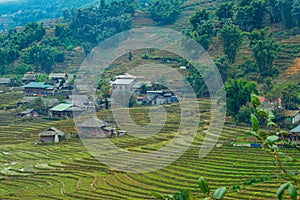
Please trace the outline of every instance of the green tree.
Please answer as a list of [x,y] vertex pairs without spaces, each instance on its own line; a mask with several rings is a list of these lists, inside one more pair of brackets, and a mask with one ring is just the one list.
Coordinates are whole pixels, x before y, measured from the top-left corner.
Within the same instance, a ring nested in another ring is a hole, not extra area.
[[270,21],[273,23],[279,23],[282,19],[281,10],[280,12],[280,7],[278,7],[277,2],[277,0],[267,0],[267,3],[270,8],[269,15],[270,13]]
[[[296,23],[295,24],[295,19],[293,18],[293,2],[290,0],[277,0],[276,2],[276,6],[278,7],[280,12],[283,19],[284,24],[287,29],[289,29],[295,27]],[[298,3],[294,4],[294,5],[298,5],[296,4]]]
[[236,116],[242,106],[245,106],[249,101],[250,103],[250,98],[249,94],[258,92],[256,87],[256,83],[251,81],[249,81],[242,79],[229,79],[224,83],[226,94],[227,108],[228,114],[233,115],[231,116]]
[[43,99],[40,97],[39,98],[35,98],[32,107],[33,105],[33,107],[38,113],[43,114],[47,114],[48,110],[47,111],[47,107],[44,103]]
[[207,50],[209,47],[210,42],[211,44],[211,39],[213,35],[214,26],[211,20],[209,20],[209,14],[207,10],[205,9],[199,9],[201,10],[197,10],[190,18],[190,22],[193,28],[191,29],[193,30],[188,30],[186,34],[192,38],[203,46],[203,48]]
[[242,30],[249,31],[251,31],[256,28],[261,28],[267,11],[265,1],[263,0],[249,0],[241,2],[237,8],[236,19],[236,23],[240,26]]
[[297,103],[299,103],[298,95],[299,95],[298,89],[298,85],[290,82],[290,83],[284,85],[284,89],[283,87],[281,94],[282,96],[282,104],[286,109],[291,110],[297,109]]
[[292,11],[292,13],[293,17],[297,20],[297,24],[299,28],[300,26],[300,0],[293,0]]
[[151,18],[155,21],[159,22],[161,24],[170,24],[176,21],[180,13],[180,9],[181,1],[179,0],[151,0],[150,5],[148,9],[151,15]]
[[221,56],[221,57],[217,59],[214,61],[221,75],[224,82],[225,82],[230,75],[231,73],[230,69],[231,69],[230,63],[228,57],[226,56]]
[[200,9],[198,10],[191,16],[189,20],[190,20],[190,22],[193,27],[193,29],[197,29],[198,25],[201,21],[208,21],[209,19],[209,12],[205,9]]
[[227,24],[221,29],[221,33],[224,49],[224,53],[227,55],[230,62],[233,63],[235,62],[235,58],[237,54],[239,48],[242,42],[242,37],[241,33],[242,33],[238,26],[237,26],[233,24]]
[[227,3],[223,3],[219,5],[216,11],[216,14],[219,20],[226,19],[230,18],[230,19],[232,18],[234,13],[233,10],[233,4],[234,6],[233,2],[225,2]]
[[253,32],[249,35],[250,41],[250,47],[252,51],[252,54],[255,59],[256,65],[258,69],[259,75],[260,73],[260,78],[262,78],[266,76],[271,76],[276,75],[276,71],[274,71],[273,66],[274,61],[280,48],[279,44],[272,38],[268,35],[266,33],[266,29],[265,29],[260,32],[260,33],[255,31]]
[[243,123],[247,124],[249,123],[251,119],[250,116],[253,112],[252,108],[248,105],[244,106],[242,106],[235,117],[235,119],[238,125],[239,124]]

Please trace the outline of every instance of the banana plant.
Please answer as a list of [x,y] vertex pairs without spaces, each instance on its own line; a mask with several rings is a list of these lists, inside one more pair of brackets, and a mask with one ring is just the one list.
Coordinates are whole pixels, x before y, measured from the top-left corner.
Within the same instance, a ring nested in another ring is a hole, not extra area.
[[[293,173],[289,172],[282,163],[282,159],[287,159],[291,161],[297,162],[297,160],[289,156],[282,152],[277,144],[281,141],[278,135],[287,135],[287,132],[281,130],[277,124],[273,122],[274,118],[274,114],[270,111],[260,108],[260,100],[258,96],[252,93],[251,100],[252,104],[255,110],[255,113],[251,115],[252,131],[249,131],[249,134],[255,136],[265,152],[271,156],[274,160],[278,169],[283,172],[284,176],[290,181],[284,183],[278,188],[277,193],[278,200],[282,200],[286,192],[292,200],[297,200],[297,191],[300,187],[300,178],[299,173]],[[259,122],[256,116],[259,116],[265,119],[267,127],[272,128],[276,134],[269,134],[264,131],[259,131]],[[297,145],[296,147],[298,150],[299,148]]]

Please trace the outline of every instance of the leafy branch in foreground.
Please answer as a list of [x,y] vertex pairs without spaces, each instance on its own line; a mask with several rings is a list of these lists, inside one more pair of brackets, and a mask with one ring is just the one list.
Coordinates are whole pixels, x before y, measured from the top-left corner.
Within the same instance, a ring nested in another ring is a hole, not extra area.
[[[206,180],[202,177],[198,179],[198,185],[201,192],[206,196],[205,199],[206,200],[211,200],[209,199],[216,200],[222,200],[224,197],[226,193],[226,189],[225,187],[221,187],[217,189],[216,189],[214,193],[211,193],[211,191]],[[195,200],[195,198],[192,193],[188,190],[179,190],[181,191],[177,192],[172,196],[166,195],[162,195],[158,193],[152,193],[152,196],[159,200]]]
[[[278,145],[281,141],[278,135],[287,135],[288,133],[281,130],[279,126],[273,122],[274,117],[273,113],[260,107],[260,101],[258,96],[252,93],[251,99],[253,106],[255,110],[255,114],[251,114],[252,131],[249,131],[250,134],[256,137],[265,152],[269,154],[274,160],[278,168],[284,175],[289,181],[283,184],[279,187],[277,191],[278,199],[282,200],[286,190],[291,199],[297,200],[297,191],[300,187],[300,177],[299,173],[292,172],[288,172],[286,168],[283,164],[283,159],[291,161],[296,162],[296,160],[282,152]],[[259,122],[256,116],[262,117],[266,122],[268,127],[273,129],[276,134],[269,135],[265,132],[259,130]],[[295,145],[298,149],[300,148]]]

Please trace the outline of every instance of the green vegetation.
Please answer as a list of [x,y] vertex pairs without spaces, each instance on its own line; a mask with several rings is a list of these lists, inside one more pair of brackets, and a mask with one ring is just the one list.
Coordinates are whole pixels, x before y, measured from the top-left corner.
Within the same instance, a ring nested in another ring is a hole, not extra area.
[[176,21],[180,13],[180,10],[181,0],[152,0],[151,2],[150,0],[150,5],[148,9],[151,15],[151,18],[161,24],[170,24]]
[[[220,187],[226,187],[227,191],[224,199],[237,199],[253,197],[260,199],[275,199],[277,188],[285,181],[280,172],[274,164],[271,158],[267,157],[261,149],[257,148],[236,147],[226,146],[216,148],[206,157],[199,160],[198,154],[199,150],[198,145],[202,144],[210,114],[209,112],[203,112],[200,117],[205,121],[200,127],[192,146],[176,161],[169,166],[157,171],[144,174],[135,174],[120,172],[105,166],[89,154],[79,139],[68,139],[57,145],[33,145],[38,139],[38,133],[53,125],[68,134],[75,132],[73,121],[67,121],[17,124],[9,126],[2,126],[0,131],[1,139],[1,151],[0,158],[1,176],[0,185],[2,198],[17,198],[46,199],[50,198],[68,199],[152,199],[151,193],[155,192],[164,195],[178,193],[177,191],[189,189],[196,199],[202,199],[206,197],[199,188],[198,178],[203,176],[209,184],[211,195]],[[168,113],[168,120],[164,128],[159,134],[146,139],[142,139],[126,136],[111,139],[114,144],[127,150],[141,152],[156,151],[166,142],[172,139],[178,127],[177,123],[180,116],[177,112],[179,108],[177,104],[165,106]],[[219,140],[219,143],[228,144],[245,135],[248,128],[237,127],[227,123]],[[147,108],[134,108],[129,110],[133,120],[144,125],[147,117]],[[289,166],[290,171],[299,169],[299,163],[286,161],[285,165]],[[202,110],[209,110],[209,101],[200,101],[199,105]],[[104,119],[111,116],[110,111],[103,111],[98,114],[99,118]],[[289,155],[299,156],[299,152],[292,149],[285,149],[284,152]],[[244,185],[244,181],[249,181],[256,178],[256,182],[249,185]],[[239,190],[230,190],[233,185],[240,186]],[[274,174],[278,174],[278,179]],[[260,181],[263,176],[264,180]]]
[[21,1],[8,1],[0,2],[0,15],[7,15],[7,17],[0,18],[0,25],[7,18],[12,20],[6,26],[6,28],[12,28],[20,25],[24,25],[30,22],[35,22],[43,20],[57,19],[63,16],[62,10],[70,9],[74,9],[79,7],[86,6],[91,4],[96,5],[98,1],[92,0],[83,0],[79,1],[65,0],[66,1],[52,0],[47,2],[43,1],[35,0],[23,0]]

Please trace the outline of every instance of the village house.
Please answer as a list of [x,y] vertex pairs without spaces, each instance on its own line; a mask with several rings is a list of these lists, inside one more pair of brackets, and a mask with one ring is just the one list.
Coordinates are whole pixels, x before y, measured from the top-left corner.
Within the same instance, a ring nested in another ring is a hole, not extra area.
[[68,74],[66,73],[50,73],[49,76],[49,80],[56,84],[56,83],[60,83],[60,81],[65,80],[69,79],[68,78]]
[[84,110],[77,106],[72,104],[66,103],[62,103],[54,107],[49,110],[50,112],[50,117],[55,118],[63,118],[68,117],[66,118],[71,118],[75,116],[79,116]]
[[31,72],[26,72],[28,73],[25,73],[22,79],[22,82],[25,84],[27,84],[31,82],[36,82],[37,80],[37,75],[35,73]]
[[54,95],[55,87],[52,85],[47,84],[43,82],[30,82],[30,83],[23,86],[22,86],[24,89],[24,95],[29,96],[41,96]]
[[27,109],[19,113],[19,116],[24,117],[38,117],[39,115],[39,114],[36,110],[32,109]]
[[262,108],[267,110],[272,111],[278,108],[281,108],[282,104],[282,102],[281,98],[275,99],[277,100],[271,100],[273,101],[268,100],[264,97],[263,96],[259,96],[260,102],[261,102],[261,106]]
[[284,123],[286,124],[290,124],[292,125],[298,123],[300,120],[300,114],[299,110],[289,110],[285,112],[284,113]]
[[112,82],[112,92],[117,92],[128,91],[132,90],[133,85],[136,83],[136,77],[128,74],[124,74],[124,75],[115,76],[116,80]]
[[66,102],[70,104],[73,104],[85,110],[93,110],[95,107],[92,102],[90,102],[87,95],[70,95],[68,96],[67,97]]
[[6,86],[10,86],[11,84],[11,79],[9,78],[0,78],[0,85]]
[[288,135],[280,135],[280,139],[284,141],[290,141],[297,144],[298,145],[300,145],[300,125],[299,125],[294,128],[290,130]]
[[89,138],[103,138],[112,136],[116,135],[116,130],[108,123],[101,120],[96,117],[91,117],[82,122],[83,123],[78,123],[77,125],[80,137]]
[[147,101],[152,105],[160,105],[174,103],[178,101],[176,97],[173,92],[169,91],[164,91],[158,90],[160,91],[147,91]]
[[[34,103],[35,99],[40,98],[40,97],[25,96],[21,101],[17,102],[17,106],[19,107],[28,104],[26,105]],[[53,107],[59,104],[59,100],[55,98],[42,98],[43,103],[48,107]]]
[[58,128],[52,127],[44,131],[39,134],[40,140],[40,142],[45,143],[59,143],[64,137],[64,132],[57,129]]
[[152,86],[153,85],[149,82],[140,81],[136,81],[136,82],[132,87],[133,92],[134,90],[134,94],[138,96],[142,94],[143,91],[141,91],[142,86],[145,85],[146,87],[146,89]]

